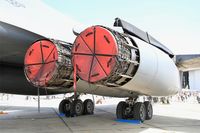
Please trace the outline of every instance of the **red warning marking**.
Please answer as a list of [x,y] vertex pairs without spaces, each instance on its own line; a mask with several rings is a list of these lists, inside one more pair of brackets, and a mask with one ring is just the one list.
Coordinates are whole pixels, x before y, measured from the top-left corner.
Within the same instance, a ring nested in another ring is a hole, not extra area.
[[72,63],[77,66],[77,75],[82,79],[86,81],[91,82],[93,83],[103,79],[109,76],[116,64],[116,60],[115,56],[117,55],[118,51],[118,47],[115,38],[111,32],[105,28],[104,28],[100,26],[93,26],[95,27],[90,27],[83,31],[76,39],[73,46],[72,51],[72,56],[73,60],[76,60],[76,64]]
[[30,82],[38,86],[45,86],[45,85],[52,77],[56,69],[56,62],[58,59],[58,53],[57,49],[53,43],[51,41],[47,40],[41,40],[32,44],[27,51],[25,57],[24,61],[25,67],[25,73]]

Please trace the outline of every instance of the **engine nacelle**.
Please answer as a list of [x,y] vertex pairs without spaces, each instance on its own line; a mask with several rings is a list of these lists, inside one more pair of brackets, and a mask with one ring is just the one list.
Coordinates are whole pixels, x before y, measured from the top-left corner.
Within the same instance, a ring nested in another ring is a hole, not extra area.
[[25,74],[27,78],[30,83],[37,87],[55,88],[64,87],[69,88],[74,85],[73,84],[73,78],[72,74],[73,72],[73,68],[71,62],[71,44],[56,40],[38,40],[31,45],[27,51],[25,56],[24,63],[25,67],[24,68]]
[[73,65],[76,65],[78,77],[83,80],[93,84],[97,84],[109,87],[115,87],[121,90],[128,90],[132,93],[147,94],[145,95],[164,96],[171,95],[177,93],[180,88],[180,81],[179,72],[175,64],[171,58],[165,53],[159,49],[135,37],[115,31],[105,27],[101,26],[94,26],[88,28],[82,32],[77,37],[72,48],[72,53]]
[[180,77],[179,72],[173,60],[167,54],[155,47],[137,38],[133,37],[134,40],[138,46],[140,53],[140,63],[137,71],[133,78],[132,78],[130,82],[129,82],[120,88],[122,88],[130,90],[130,91],[134,89],[134,91],[145,94],[155,96],[162,96],[173,95],[177,93],[180,89]]

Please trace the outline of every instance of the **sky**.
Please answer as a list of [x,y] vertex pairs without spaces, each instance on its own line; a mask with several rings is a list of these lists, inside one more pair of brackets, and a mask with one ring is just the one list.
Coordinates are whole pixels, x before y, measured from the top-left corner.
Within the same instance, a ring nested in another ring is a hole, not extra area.
[[115,18],[118,17],[123,19],[131,23],[141,29],[146,31],[170,49],[176,54],[200,54],[200,6],[200,0],[137,0],[97,0],[43,0],[45,3],[66,15],[84,24],[89,25],[104,25],[112,27]]

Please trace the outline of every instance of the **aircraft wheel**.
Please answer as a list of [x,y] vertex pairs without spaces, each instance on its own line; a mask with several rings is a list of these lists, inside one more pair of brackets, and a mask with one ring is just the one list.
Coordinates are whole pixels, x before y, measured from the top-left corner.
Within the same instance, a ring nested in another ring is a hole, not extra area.
[[145,105],[141,102],[137,102],[136,104],[135,102],[134,109],[134,119],[139,120],[142,122],[146,119],[146,112]]
[[77,99],[73,101],[72,106],[70,113],[73,118],[74,115],[78,116],[82,115],[84,110],[83,102],[79,99]]
[[70,114],[71,105],[71,101],[67,99],[65,99],[61,101],[59,105],[59,113],[65,114],[67,116],[71,115]]
[[122,101],[118,103],[120,104],[117,105],[116,113],[117,117],[117,119],[127,119],[127,114],[126,109],[128,106],[128,104],[126,102]]
[[148,120],[152,119],[153,115],[153,110],[152,105],[149,101],[145,101],[144,103],[146,110],[146,120]]
[[89,114],[90,115],[94,113],[94,104],[92,100],[90,99],[86,99],[83,104],[84,106],[84,114]]

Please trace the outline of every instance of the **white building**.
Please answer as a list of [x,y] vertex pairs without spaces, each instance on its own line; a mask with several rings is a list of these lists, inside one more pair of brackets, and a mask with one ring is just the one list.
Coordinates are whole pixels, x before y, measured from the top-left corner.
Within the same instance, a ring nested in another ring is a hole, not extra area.
[[188,55],[176,55],[175,58],[176,64],[178,67],[180,71],[181,76],[182,88],[194,90],[196,90],[200,91],[200,54],[192,54]]
[[200,91],[200,70],[191,70],[193,71],[189,71],[189,89],[193,90],[197,90]]

